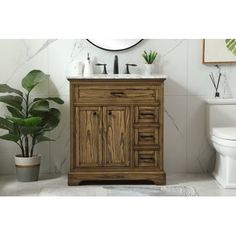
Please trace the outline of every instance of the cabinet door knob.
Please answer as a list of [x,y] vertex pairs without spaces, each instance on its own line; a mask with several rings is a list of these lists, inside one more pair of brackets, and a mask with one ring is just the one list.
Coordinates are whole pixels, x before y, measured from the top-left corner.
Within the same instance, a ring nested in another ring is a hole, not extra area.
[[112,112],[110,111],[107,113],[110,115],[112,115]]
[[93,115],[96,116],[97,114],[97,112],[93,112]]

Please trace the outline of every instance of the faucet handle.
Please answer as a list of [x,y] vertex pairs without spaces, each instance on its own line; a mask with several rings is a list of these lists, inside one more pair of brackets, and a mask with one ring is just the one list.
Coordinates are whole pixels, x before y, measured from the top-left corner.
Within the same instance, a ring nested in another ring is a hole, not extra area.
[[135,64],[126,64],[126,69],[125,74],[130,74],[129,67],[130,66],[138,66]]
[[108,74],[106,68],[107,64],[98,63],[95,65],[99,66],[103,66],[103,70],[102,74]]

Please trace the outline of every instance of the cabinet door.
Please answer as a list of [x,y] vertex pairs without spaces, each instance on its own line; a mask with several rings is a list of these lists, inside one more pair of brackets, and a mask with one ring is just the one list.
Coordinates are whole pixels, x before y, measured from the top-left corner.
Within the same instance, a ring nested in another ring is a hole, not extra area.
[[105,166],[116,167],[116,166],[121,167],[130,166],[130,107],[119,107],[113,106],[115,107],[103,107],[103,114],[104,136],[104,143],[103,147],[105,160]]
[[76,167],[93,167],[100,166],[102,163],[102,111],[100,107],[76,107],[76,115],[75,113],[76,121],[76,135],[75,142],[76,152]]

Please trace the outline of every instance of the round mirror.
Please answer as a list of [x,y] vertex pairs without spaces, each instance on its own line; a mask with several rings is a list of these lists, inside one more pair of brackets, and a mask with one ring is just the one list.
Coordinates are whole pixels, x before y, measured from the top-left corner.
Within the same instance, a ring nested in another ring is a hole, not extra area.
[[142,41],[143,40],[137,39],[87,39],[90,43],[99,48],[110,51],[119,51],[128,49],[135,46],[136,45]]

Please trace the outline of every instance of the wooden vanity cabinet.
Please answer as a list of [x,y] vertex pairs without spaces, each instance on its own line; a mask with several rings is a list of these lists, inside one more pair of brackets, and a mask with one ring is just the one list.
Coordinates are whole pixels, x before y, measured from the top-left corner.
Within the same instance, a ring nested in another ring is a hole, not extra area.
[[154,182],[156,184],[165,184],[166,180],[163,168],[163,95],[164,79],[81,79],[69,79],[70,83],[71,148],[70,171],[68,177],[68,185],[79,185],[82,181],[111,180],[138,180],[142,181],[146,180]]

